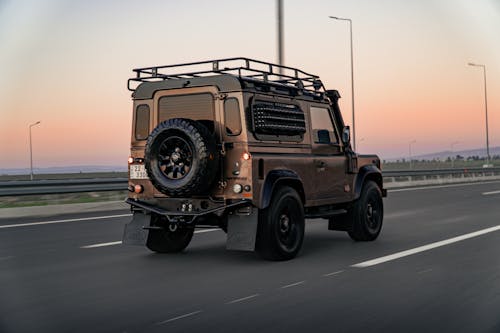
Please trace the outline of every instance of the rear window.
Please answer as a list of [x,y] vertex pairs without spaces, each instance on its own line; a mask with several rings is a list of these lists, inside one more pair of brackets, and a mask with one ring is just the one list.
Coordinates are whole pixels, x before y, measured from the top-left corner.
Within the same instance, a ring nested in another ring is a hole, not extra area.
[[137,106],[136,110],[135,119],[135,136],[136,140],[146,140],[149,134],[150,112],[149,106],[144,104]]
[[198,94],[179,95],[171,96],[164,96],[159,99],[159,122],[174,118],[183,118],[197,120],[214,120],[214,99],[211,93],[202,93]]

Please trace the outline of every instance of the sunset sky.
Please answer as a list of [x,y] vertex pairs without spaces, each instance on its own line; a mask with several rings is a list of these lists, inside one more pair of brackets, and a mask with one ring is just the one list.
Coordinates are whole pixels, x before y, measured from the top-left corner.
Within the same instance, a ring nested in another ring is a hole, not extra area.
[[[96,1],[34,0],[0,0],[0,168],[29,168],[28,125],[37,121],[42,123],[33,128],[33,156],[35,167],[86,165],[125,165],[129,152],[131,120],[131,98],[126,86],[132,68],[240,56],[276,62],[276,16],[274,0],[234,1],[226,0]],[[500,146],[500,0],[427,0],[415,1],[393,0],[312,0],[308,1],[284,0],[285,64],[320,75],[327,88],[338,89],[342,96],[341,105],[346,123],[351,124],[351,99],[348,22],[329,20],[328,15],[346,17],[353,19],[356,128],[359,151],[377,153],[383,158],[408,156],[408,142],[416,140],[412,148],[415,155],[450,149],[451,143],[458,141],[455,150],[485,147],[484,91],[482,69],[468,66],[469,61],[487,66],[490,147]]]

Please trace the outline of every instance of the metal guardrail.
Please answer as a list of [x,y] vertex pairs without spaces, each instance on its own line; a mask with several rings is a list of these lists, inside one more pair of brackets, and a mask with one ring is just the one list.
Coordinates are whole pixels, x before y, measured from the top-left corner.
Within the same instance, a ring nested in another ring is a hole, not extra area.
[[423,170],[401,170],[383,171],[383,177],[417,177],[419,176],[424,177],[428,177],[446,175],[473,175],[478,174],[491,175],[495,175],[500,173],[500,167],[494,168],[463,168],[445,169]]
[[128,178],[96,178],[94,179],[78,179],[56,180],[13,181],[6,181],[0,182],[0,196],[13,196],[36,195],[55,194],[74,193],[91,192],[127,190]]
[[[4,181],[0,182],[0,196],[14,196],[37,195],[90,192],[109,191],[127,191],[128,178],[96,178],[93,179],[44,180],[26,181]],[[474,178],[492,176],[500,176],[500,168],[478,168],[456,169],[418,170],[383,171],[384,181],[391,182],[433,179],[447,176],[457,178]]]

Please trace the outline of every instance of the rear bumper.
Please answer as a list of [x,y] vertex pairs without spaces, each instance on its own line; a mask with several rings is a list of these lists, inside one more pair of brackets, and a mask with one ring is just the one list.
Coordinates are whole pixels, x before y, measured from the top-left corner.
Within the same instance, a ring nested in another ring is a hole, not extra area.
[[210,214],[222,215],[227,210],[232,210],[240,207],[247,206],[252,203],[248,200],[241,200],[234,202],[221,204],[205,209],[198,209],[191,211],[182,211],[169,209],[143,201],[128,198],[125,202],[131,205],[133,209],[139,209],[147,212],[165,216],[170,223],[181,223],[192,224],[198,218]]

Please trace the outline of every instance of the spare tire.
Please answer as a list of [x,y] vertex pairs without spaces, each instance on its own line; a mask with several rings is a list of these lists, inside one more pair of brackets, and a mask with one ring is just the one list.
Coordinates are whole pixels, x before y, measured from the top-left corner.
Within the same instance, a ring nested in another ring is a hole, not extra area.
[[145,153],[145,168],[152,183],[161,192],[170,196],[183,197],[206,192],[214,181],[218,169],[219,159],[215,138],[203,124],[189,119],[175,118],[164,121],[157,126],[148,137]]

